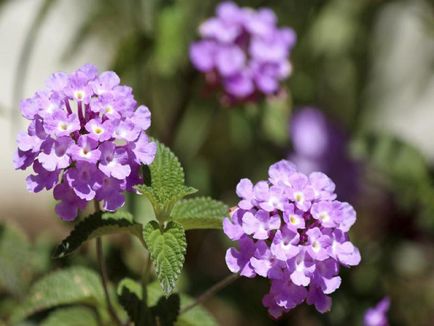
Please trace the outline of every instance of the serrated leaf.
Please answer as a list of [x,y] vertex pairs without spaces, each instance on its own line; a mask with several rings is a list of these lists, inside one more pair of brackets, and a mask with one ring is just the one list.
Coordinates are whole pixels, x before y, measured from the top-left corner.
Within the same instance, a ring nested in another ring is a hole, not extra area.
[[17,322],[37,312],[55,307],[61,305],[74,304],[79,303],[96,307],[104,304],[104,296],[102,286],[98,274],[84,267],[71,267],[71,268],[53,272],[45,276],[36,282],[31,288],[27,297],[24,301],[13,313],[11,317],[12,324]]
[[142,225],[133,221],[132,217],[129,213],[120,211],[115,213],[99,212],[94,213],[77,224],[67,238],[63,240],[61,244],[56,249],[52,256],[55,258],[60,258],[70,254],[81,246],[86,241],[105,235],[124,232],[134,235],[143,243],[142,230]]
[[[218,325],[214,317],[201,306],[198,305],[183,314],[179,315],[175,323],[176,326],[214,326]],[[160,285],[157,281],[147,285],[147,306],[156,306],[161,298],[164,296]],[[142,300],[142,294],[141,285],[137,282],[131,279],[123,279],[119,285],[118,290],[118,294],[122,292],[119,291],[127,288],[129,293],[137,298],[137,300]],[[189,305],[194,301],[191,297],[185,294],[180,294],[180,309]]]
[[171,294],[169,297],[161,296],[156,305],[151,309],[153,315],[156,321],[156,324],[160,326],[172,326],[176,321],[178,317],[180,309],[180,298],[178,294]]
[[157,153],[153,162],[149,167],[151,175],[151,184],[154,192],[158,200],[163,203],[168,201],[173,197],[177,195],[180,187],[184,186],[185,179],[183,169],[178,159],[170,149],[161,143],[158,143]]
[[[208,311],[201,306],[198,305],[193,308],[189,310],[185,313],[179,315],[177,320],[175,324],[177,326],[214,326],[218,325],[217,321],[214,318]],[[148,300],[147,302],[149,306],[155,305],[163,294],[160,286],[157,281],[152,283],[147,286]],[[189,296],[184,294],[180,294],[180,302],[181,309],[191,304],[194,300]]]
[[25,234],[17,227],[10,225],[0,225],[0,288],[15,296],[19,296],[24,294],[32,276],[32,264],[28,264],[31,259],[31,254],[29,241]]
[[224,217],[228,215],[228,207],[222,202],[206,197],[199,197],[180,201],[175,204],[171,214],[171,218],[182,225],[185,230],[196,229],[221,229]]
[[40,325],[43,326],[60,326],[58,325],[67,326],[98,326],[98,321],[94,311],[87,307],[68,307],[58,309],[51,313]]
[[150,221],[145,227],[143,233],[144,239],[159,281],[164,292],[167,295],[171,293],[175,287],[178,278],[182,269],[185,257],[187,242],[186,244],[185,231],[181,225],[172,221],[168,222],[164,229],[160,228],[160,225],[155,221]]
[[[128,313],[129,317],[133,321],[135,325],[148,325],[169,326],[174,324],[178,316],[180,308],[180,299],[178,294],[173,294],[168,297],[163,296],[161,288],[159,290],[160,298],[152,298],[152,306],[149,310],[143,301],[142,288],[140,284],[134,280],[125,277],[119,284],[117,292],[122,305]],[[147,304],[150,300],[146,300]]]
[[119,284],[118,287],[117,292],[119,300],[122,306],[128,314],[129,318],[133,321],[135,325],[153,325],[152,316],[150,311],[144,303],[143,300],[143,295],[141,285],[132,279],[128,278],[124,278]]
[[184,197],[197,191],[196,189],[184,185],[185,181],[184,172],[182,167],[178,159],[169,148],[158,142],[157,141],[158,146],[156,155],[154,160],[149,167],[151,179],[151,185],[140,185],[137,188],[141,193],[148,197],[154,208],[156,214],[159,219],[164,219],[168,217],[175,203]]

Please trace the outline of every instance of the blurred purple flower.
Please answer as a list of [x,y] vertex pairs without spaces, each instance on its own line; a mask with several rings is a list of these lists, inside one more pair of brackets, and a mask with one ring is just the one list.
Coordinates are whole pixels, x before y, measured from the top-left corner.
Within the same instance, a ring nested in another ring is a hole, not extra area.
[[257,275],[270,279],[271,283],[270,291],[263,299],[263,303],[273,317],[277,318],[304,301],[314,306],[321,313],[331,310],[331,299],[328,295],[334,292],[340,285],[339,268],[358,265],[361,259],[359,251],[349,240],[348,232],[356,218],[355,210],[347,203],[336,201],[335,185],[324,173],[316,172],[307,175],[297,171],[295,165],[288,161],[283,160],[270,166],[268,173],[270,179],[253,184],[249,179],[241,179],[235,191],[241,200],[238,205],[223,222],[224,233],[233,241],[238,241],[239,249],[229,248],[226,254],[226,264],[232,272],[251,278]]
[[277,28],[277,19],[273,11],[267,8],[255,10],[248,8],[242,8],[231,2],[223,2],[216,8],[216,16],[209,19],[201,24],[199,32],[202,39],[192,44],[190,48],[190,58],[196,69],[212,77],[207,79],[222,85],[223,91],[231,100],[243,100],[261,94],[266,95],[276,93],[280,87],[280,82],[288,77],[291,72],[291,65],[289,61],[289,55],[296,41],[295,32],[289,28]]
[[[358,180],[359,169],[358,164],[350,158],[347,152],[347,139],[344,133],[330,121],[326,117],[323,112],[315,108],[309,107],[305,107],[295,112],[290,123],[290,133],[293,145],[294,152],[290,154],[288,158],[294,162],[302,172],[308,174],[315,171],[322,171],[331,177],[338,186],[336,190],[337,194],[345,200],[352,200],[358,189]],[[329,187],[327,180],[319,173],[318,175],[313,175],[311,182],[315,188],[320,187]]]
[[96,67],[92,65],[85,65],[69,75],[62,72],[53,74],[48,80],[46,89],[38,92],[32,97],[21,102],[21,111],[24,117],[31,121],[27,131],[18,135],[17,139],[18,149],[14,161],[15,168],[24,170],[32,164],[35,174],[27,177],[27,190],[34,192],[54,188],[54,198],[61,201],[56,206],[56,213],[64,220],[73,220],[77,215],[79,209],[84,209],[89,201],[94,199],[103,201],[104,210],[114,211],[124,204],[123,192],[133,190],[133,186],[141,181],[139,164],[150,164],[155,156],[156,144],[148,139],[145,130],[149,128],[151,118],[148,108],[141,106],[136,109],[136,102],[129,87],[119,85],[121,79],[113,72],[104,72],[99,75]]
[[364,326],[385,326],[389,325],[387,317],[387,313],[390,307],[390,300],[388,297],[384,297],[375,307],[370,308],[365,312],[364,319]]

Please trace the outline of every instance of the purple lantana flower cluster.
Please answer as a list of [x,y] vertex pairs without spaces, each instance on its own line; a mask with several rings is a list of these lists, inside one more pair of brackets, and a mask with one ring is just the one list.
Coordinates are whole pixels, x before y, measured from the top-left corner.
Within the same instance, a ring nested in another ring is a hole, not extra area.
[[268,173],[269,177],[267,181],[260,181],[254,184],[248,179],[243,179],[237,184],[236,193],[241,200],[231,212],[230,218],[226,218],[223,223],[224,232],[232,240],[238,242],[238,249],[233,248],[227,249],[226,260],[228,268],[234,273],[250,278],[258,275],[270,279],[271,285],[269,293],[264,296],[263,303],[273,317],[277,318],[303,302],[314,305],[319,312],[327,312],[331,306],[331,295],[341,284],[339,273],[340,266],[348,267],[358,265],[361,259],[359,251],[349,240],[348,231],[356,220],[356,212],[350,204],[336,200],[335,185],[326,175],[320,172],[314,172],[307,175],[297,171],[294,164],[285,159],[270,166]]
[[145,132],[150,127],[151,117],[149,109],[144,106],[137,107],[131,88],[120,84],[120,78],[111,70],[99,74],[95,66],[87,64],[70,74],[62,72],[55,73],[48,79],[45,89],[37,92],[31,97],[21,102],[21,114],[31,122],[27,130],[19,134],[17,138],[18,150],[14,159],[15,169],[25,169],[32,166],[35,173],[27,177],[27,190],[34,192],[54,188],[54,198],[60,202],[56,206],[56,212],[63,220],[73,220],[77,215],[79,209],[84,209],[90,200],[102,201],[104,210],[113,211],[124,205],[124,191],[133,191],[133,186],[141,182],[140,171],[141,164],[149,165],[153,161],[156,151],[156,144],[150,140]]
[[277,18],[271,9],[265,8],[254,10],[250,8],[241,8],[231,2],[223,2],[216,8],[216,16],[209,19],[200,25],[199,32],[202,39],[192,44],[190,50],[190,57],[193,64],[198,70],[206,74],[207,80],[212,84],[221,84],[224,92],[230,99],[241,100],[260,94],[271,94],[278,91],[280,82],[289,76],[292,69],[289,59],[289,54],[295,43],[296,39],[295,32],[290,28],[280,28],[276,26]]

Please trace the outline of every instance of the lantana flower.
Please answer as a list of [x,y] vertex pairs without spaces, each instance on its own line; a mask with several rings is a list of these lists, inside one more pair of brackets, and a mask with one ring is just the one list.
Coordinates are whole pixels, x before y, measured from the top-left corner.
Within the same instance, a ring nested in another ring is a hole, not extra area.
[[141,182],[140,165],[144,164],[148,165],[153,161],[156,151],[156,144],[148,139],[146,132],[151,122],[151,114],[147,107],[137,105],[130,87],[120,85],[120,78],[111,70],[99,74],[95,66],[87,64],[70,74],[61,72],[55,73],[48,79],[44,90],[36,92],[33,96],[21,102],[21,113],[30,123],[26,132],[20,133],[17,138],[18,149],[14,161],[15,168],[24,170],[32,166],[34,174],[27,177],[27,189],[32,192],[54,189],[54,198],[60,201],[56,207],[56,212],[63,220],[73,220],[78,214],[78,209],[84,209],[89,201],[95,200],[102,201],[104,210],[113,211],[124,205],[125,200],[123,191],[133,191],[133,186]]
[[196,69],[206,74],[206,80],[215,85],[221,84],[224,94],[233,100],[243,100],[260,94],[265,95],[276,93],[280,87],[280,83],[290,75],[292,70],[289,55],[296,41],[295,32],[290,28],[277,28],[277,19],[273,11],[267,7],[256,10],[249,8],[241,8],[232,2],[223,2],[216,8],[216,16],[210,18],[201,24],[199,28],[200,40],[192,44],[190,48],[190,58]]
[[366,326],[388,326],[389,324],[387,316],[387,313],[390,307],[390,300],[388,297],[384,297],[375,307],[370,308],[365,312],[364,316],[363,325]]
[[224,232],[232,240],[238,242],[238,248],[229,248],[226,254],[226,262],[230,271],[249,278],[259,276],[267,278],[271,281],[270,292],[263,297],[263,303],[270,315],[276,318],[305,301],[322,313],[330,310],[332,301],[329,295],[339,288],[341,281],[339,274],[339,268],[359,265],[361,258],[359,251],[350,241],[348,231],[356,220],[356,212],[350,204],[336,200],[335,185],[324,173],[316,172],[306,175],[298,171],[293,163],[283,160],[270,166],[268,180],[254,183],[247,179],[242,179],[235,189],[240,201],[223,223]]

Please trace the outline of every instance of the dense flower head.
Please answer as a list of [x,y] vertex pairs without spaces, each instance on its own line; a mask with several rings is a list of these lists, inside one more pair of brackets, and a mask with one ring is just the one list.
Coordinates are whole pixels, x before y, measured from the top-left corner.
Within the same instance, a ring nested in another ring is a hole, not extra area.
[[341,284],[339,270],[341,266],[347,267],[358,265],[361,259],[359,251],[349,240],[348,231],[356,220],[356,212],[350,204],[336,200],[335,185],[326,175],[320,172],[314,172],[307,175],[299,172],[294,164],[285,159],[270,166],[268,180],[254,184],[248,179],[243,179],[237,184],[236,192],[240,200],[237,206],[231,211],[230,218],[226,218],[223,223],[224,232],[232,240],[238,242],[238,248],[229,248],[226,253],[226,264],[232,272],[251,278],[258,276],[270,279],[271,285],[269,293],[264,296],[263,303],[272,317],[277,318],[303,302],[314,305],[319,312],[325,312],[331,309],[331,300],[330,296]]
[[130,87],[120,85],[120,78],[111,70],[99,74],[95,66],[87,64],[70,74],[61,72],[55,73],[47,80],[45,89],[37,92],[31,97],[22,101],[20,106],[22,115],[30,121],[27,131],[19,134],[17,138],[18,149],[14,161],[15,168],[24,170],[32,165],[34,173],[27,177],[27,190],[34,192],[53,188],[54,199],[61,201],[56,206],[56,213],[64,220],[73,220],[77,215],[79,209],[84,209],[89,201],[94,200],[102,201],[104,210],[113,211],[124,205],[123,191],[133,191],[133,186],[141,182],[140,165],[144,164],[148,165],[153,161],[156,151],[156,144],[150,140],[145,132],[151,124],[151,114],[147,107],[137,105]]
[[390,307],[390,300],[388,297],[384,297],[375,307],[370,308],[365,312],[364,316],[364,320],[363,322],[364,326],[387,326],[389,325],[387,315],[387,313]]
[[244,99],[260,94],[265,95],[275,93],[279,90],[279,83],[290,75],[292,69],[289,59],[289,54],[295,44],[296,38],[295,32],[290,28],[278,28],[276,24],[277,19],[272,9],[264,8],[256,10],[249,8],[241,8],[232,2],[223,2],[216,8],[216,16],[209,19],[200,25],[199,32],[202,39],[192,44],[190,50],[190,57],[193,64],[198,70],[206,74],[207,80],[214,84],[221,84],[223,91],[229,98],[237,100]]

